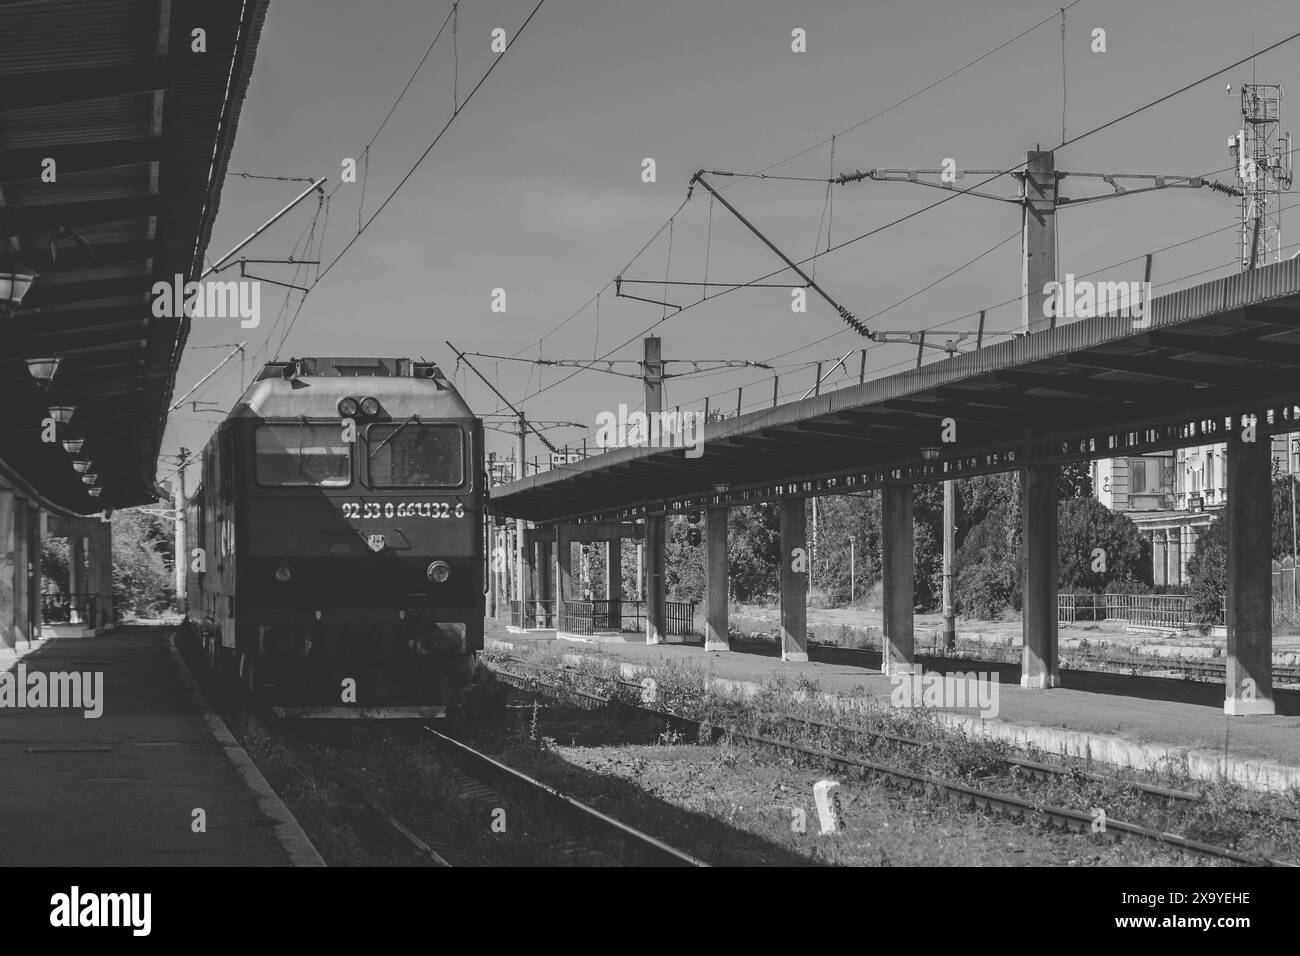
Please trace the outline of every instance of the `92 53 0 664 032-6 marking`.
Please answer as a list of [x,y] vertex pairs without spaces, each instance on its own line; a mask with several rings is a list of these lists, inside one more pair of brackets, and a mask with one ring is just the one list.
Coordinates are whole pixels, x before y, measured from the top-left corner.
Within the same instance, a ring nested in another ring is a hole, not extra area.
[[342,516],[346,519],[417,518],[433,518],[438,519],[463,518],[466,512],[464,504],[459,502],[454,504],[447,502],[390,502],[342,502],[341,507]]

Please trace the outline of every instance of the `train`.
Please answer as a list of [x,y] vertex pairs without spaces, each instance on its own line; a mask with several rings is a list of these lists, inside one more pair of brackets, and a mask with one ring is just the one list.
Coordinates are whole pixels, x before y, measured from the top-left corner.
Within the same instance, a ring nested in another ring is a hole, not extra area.
[[188,564],[184,628],[201,646],[206,664],[282,718],[443,717],[474,678],[477,654],[483,645],[485,585],[484,527],[487,498],[482,422],[435,363],[402,358],[341,358],[271,361],[261,369],[202,451],[200,484],[184,505]]

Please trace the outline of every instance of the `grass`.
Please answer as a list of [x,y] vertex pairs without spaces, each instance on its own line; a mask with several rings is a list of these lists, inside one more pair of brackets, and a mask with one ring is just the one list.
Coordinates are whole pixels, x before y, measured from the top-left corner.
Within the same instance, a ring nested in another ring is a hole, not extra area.
[[[1264,857],[1296,861],[1300,827],[1268,811],[1275,809],[1300,810],[1300,792],[1266,796],[1226,782],[1192,781],[1179,771],[1157,773],[1119,770],[1097,781],[1083,775],[1084,764],[1031,750],[1019,756],[1072,769],[1077,772],[1045,781],[1029,778],[1008,762],[1018,754],[1004,741],[969,736],[937,719],[937,714],[924,708],[894,709],[886,701],[860,692],[831,703],[814,682],[777,679],[764,685],[755,696],[741,700],[712,693],[707,672],[673,662],[650,666],[637,676],[655,680],[658,707],[719,727],[728,727],[782,737],[797,743],[877,761],[995,791],[1013,793],[1087,814],[1099,806],[1109,816]],[[587,662],[563,672],[562,681],[569,686],[638,703],[638,689],[612,682],[618,678],[617,666],[612,662]],[[1198,802],[1156,803],[1131,787],[1137,781],[1199,793]],[[881,731],[921,739],[926,747],[901,747],[870,736]],[[788,719],[794,717],[835,724],[848,732],[832,732],[812,727],[795,728]],[[558,658],[541,655],[531,659],[543,666],[557,666]]]

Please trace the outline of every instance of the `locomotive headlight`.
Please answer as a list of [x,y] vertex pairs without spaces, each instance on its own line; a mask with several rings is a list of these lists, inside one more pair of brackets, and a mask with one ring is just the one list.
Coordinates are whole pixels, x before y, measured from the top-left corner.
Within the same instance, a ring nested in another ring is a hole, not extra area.
[[274,574],[276,580],[282,583],[286,583],[291,579],[292,575],[291,569],[287,566],[281,565],[275,569]]
[[337,407],[339,413],[342,418],[351,418],[357,415],[359,406],[356,399],[350,397],[346,397],[339,400]]
[[366,397],[361,400],[360,405],[360,410],[362,414],[368,417],[372,417],[377,416],[380,412],[380,403],[373,397]]
[[451,568],[447,562],[440,560],[436,560],[430,564],[427,570],[427,575],[430,581],[434,583],[443,583],[447,581],[451,572]]

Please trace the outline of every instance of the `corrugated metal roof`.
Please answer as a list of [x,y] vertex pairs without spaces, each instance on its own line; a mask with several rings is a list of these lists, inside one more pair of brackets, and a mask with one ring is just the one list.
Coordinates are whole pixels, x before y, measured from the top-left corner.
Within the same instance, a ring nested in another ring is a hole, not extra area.
[[1150,324],[1137,329],[1129,318],[1103,317],[1082,320],[832,392],[705,425],[703,458],[685,460],[681,450],[623,447],[494,489],[494,509],[498,514],[543,520],[578,514],[611,514],[638,503],[706,493],[719,483],[800,481],[809,476],[878,468],[933,479],[936,469],[919,468],[921,446],[939,444],[939,420],[951,416],[964,437],[956,447],[944,449],[940,462],[992,455],[979,467],[997,471],[1024,457],[1026,448],[1058,446],[1067,436],[1076,440],[1074,457],[1103,457],[1105,451],[1076,441],[1128,429],[1153,428],[1151,442],[1168,443],[1179,418],[1239,408],[1287,407],[1300,397],[1300,260],[1290,260],[1162,296],[1150,304]]
[[7,9],[0,6],[0,76],[6,75],[129,64],[154,51],[159,27],[159,3],[154,0],[53,0]]
[[[6,337],[0,341],[0,394],[10,414],[0,429],[0,456],[57,504],[83,512],[140,503],[154,498],[153,479],[166,411],[188,320],[153,318],[149,294],[150,278],[196,277],[212,224],[268,0],[49,0],[0,8],[0,236],[16,240],[18,257],[41,274],[17,315],[6,319]],[[85,439],[84,455],[93,458],[104,494],[91,500],[59,446],[46,446],[36,439],[47,404],[77,404],[72,423],[60,432]],[[36,392],[23,359],[56,354],[65,359],[49,392]],[[190,29],[197,24],[207,30],[207,54],[189,54]],[[39,164],[48,151],[60,166],[56,182],[41,182]],[[184,56],[184,69],[172,68]]]

